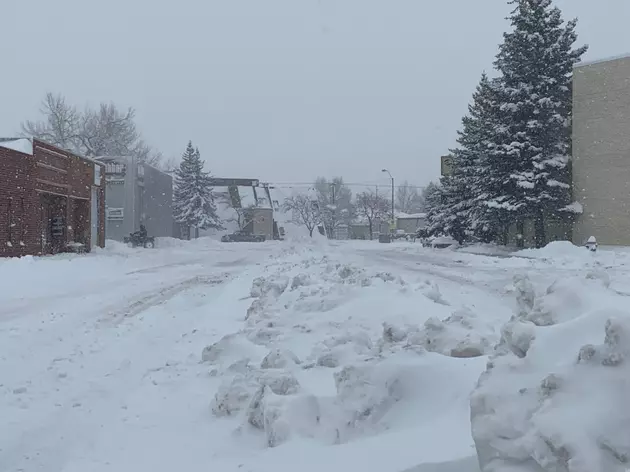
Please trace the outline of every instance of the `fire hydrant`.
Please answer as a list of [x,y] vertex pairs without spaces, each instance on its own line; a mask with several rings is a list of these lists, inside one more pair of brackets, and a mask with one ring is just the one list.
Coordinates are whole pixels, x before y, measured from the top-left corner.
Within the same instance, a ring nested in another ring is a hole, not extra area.
[[592,236],[588,238],[588,239],[585,246],[588,250],[592,252],[596,252],[598,247],[597,241],[595,237],[593,236]]

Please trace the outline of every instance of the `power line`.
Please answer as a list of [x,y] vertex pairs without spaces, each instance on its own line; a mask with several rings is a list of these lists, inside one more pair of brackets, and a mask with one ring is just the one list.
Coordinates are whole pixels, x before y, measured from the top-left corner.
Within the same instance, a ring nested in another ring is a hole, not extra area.
[[[316,184],[312,182],[269,182],[270,187],[290,189],[299,188],[316,188]],[[342,186],[353,187],[384,187],[391,188],[391,185],[387,183],[349,183],[343,182]],[[413,189],[422,190],[426,188],[426,186],[409,185],[394,185],[394,189],[402,188],[406,188]],[[326,183],[331,184],[331,181]]]

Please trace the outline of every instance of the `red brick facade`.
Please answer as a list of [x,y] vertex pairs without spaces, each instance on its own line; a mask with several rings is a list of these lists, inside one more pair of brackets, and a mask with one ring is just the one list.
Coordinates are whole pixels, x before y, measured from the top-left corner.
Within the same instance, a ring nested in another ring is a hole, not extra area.
[[[2,147],[0,142],[0,256],[15,256],[49,254],[67,250],[67,243],[81,242],[89,249],[91,245],[91,203],[93,187],[97,195],[99,222],[97,246],[103,247],[105,242],[105,219],[104,170],[100,164],[37,140],[33,140],[33,155],[27,154]],[[101,167],[100,186],[94,186],[95,165]]]

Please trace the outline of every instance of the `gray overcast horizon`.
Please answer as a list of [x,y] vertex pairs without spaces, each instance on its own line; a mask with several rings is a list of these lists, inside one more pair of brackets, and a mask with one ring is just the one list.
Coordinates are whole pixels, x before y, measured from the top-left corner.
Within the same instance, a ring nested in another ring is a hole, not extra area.
[[[505,0],[388,0],[110,0],[101,3],[82,0],[7,0],[0,10],[0,136],[16,135],[23,120],[38,118],[39,103],[47,91],[60,93],[80,108],[106,101],[137,109],[137,121],[146,141],[168,156],[180,156],[190,138],[199,147],[209,169],[215,176],[256,178],[273,182],[309,182],[318,176],[342,175],[349,182],[388,183],[381,169],[386,166],[397,180],[423,185],[439,176],[439,157],[453,147],[460,121],[483,69],[491,73],[492,62],[508,24],[505,18],[511,9]],[[585,60],[630,53],[630,2],[619,0],[556,0],[566,19],[578,17],[579,43],[591,46]]]

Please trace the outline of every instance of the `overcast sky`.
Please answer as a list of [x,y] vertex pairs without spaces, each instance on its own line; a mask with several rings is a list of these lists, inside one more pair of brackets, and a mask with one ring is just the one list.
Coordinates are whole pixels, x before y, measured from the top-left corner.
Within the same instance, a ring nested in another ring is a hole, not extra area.
[[[212,172],[218,176],[249,177],[278,182],[305,182],[319,175],[343,175],[347,182],[387,182],[380,169],[387,167],[399,181],[407,179],[420,186],[438,177],[440,156],[454,144],[455,133],[482,70],[491,68],[510,8],[504,0],[112,0],[94,2],[83,0],[6,0],[0,11],[0,137],[17,134],[21,120],[37,117],[39,101],[48,90],[63,94],[78,107],[111,100],[121,107],[134,106],[144,138],[167,155],[180,155],[189,139],[198,145]],[[557,0],[567,18],[578,16],[580,41],[590,44],[587,59],[630,53],[630,3],[626,0]]]

